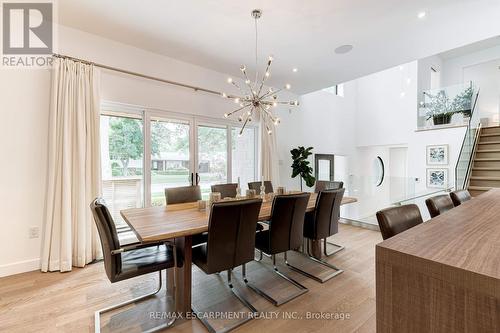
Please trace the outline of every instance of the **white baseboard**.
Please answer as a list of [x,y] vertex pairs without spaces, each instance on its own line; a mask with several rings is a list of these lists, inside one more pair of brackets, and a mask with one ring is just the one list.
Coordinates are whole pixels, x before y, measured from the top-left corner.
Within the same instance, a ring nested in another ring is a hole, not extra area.
[[37,258],[36,259],[26,260],[8,264],[2,265],[0,265],[0,277],[3,277],[16,274],[32,271],[41,269],[40,268],[40,260],[41,259]]

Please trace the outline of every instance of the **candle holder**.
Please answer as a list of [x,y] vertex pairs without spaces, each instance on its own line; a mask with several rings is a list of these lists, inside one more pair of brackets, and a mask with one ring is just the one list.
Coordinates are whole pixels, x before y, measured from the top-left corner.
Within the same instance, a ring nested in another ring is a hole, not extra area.
[[260,187],[260,195],[261,199],[263,199],[264,201],[265,197],[265,187],[266,186],[262,185]]

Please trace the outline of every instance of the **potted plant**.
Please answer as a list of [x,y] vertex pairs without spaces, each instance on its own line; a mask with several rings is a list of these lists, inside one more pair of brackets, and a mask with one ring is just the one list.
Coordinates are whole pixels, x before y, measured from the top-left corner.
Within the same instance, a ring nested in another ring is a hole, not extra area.
[[461,113],[465,116],[470,117],[473,92],[472,85],[460,92],[451,101],[445,89],[442,89],[434,95],[427,93],[423,93],[429,98],[430,102],[425,105],[428,110],[426,114],[428,120],[432,118],[434,125],[438,125],[449,124],[453,115],[457,113]]
[[295,148],[290,151],[293,162],[291,166],[292,168],[292,173],[291,177],[294,178],[300,176],[301,179],[300,186],[302,192],[302,178],[308,187],[314,186],[315,182],[315,178],[312,174],[314,170],[309,166],[310,162],[307,160],[310,155],[312,155],[312,151],[313,147],[306,148],[302,146],[297,147],[299,148]]

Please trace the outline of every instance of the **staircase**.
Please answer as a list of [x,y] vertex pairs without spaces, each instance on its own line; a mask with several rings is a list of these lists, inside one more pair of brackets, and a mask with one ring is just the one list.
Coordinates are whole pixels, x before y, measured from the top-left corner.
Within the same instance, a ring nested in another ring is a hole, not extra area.
[[473,162],[472,171],[469,184],[468,189],[472,196],[476,196],[494,187],[500,187],[500,126],[496,127],[481,128],[479,140]]

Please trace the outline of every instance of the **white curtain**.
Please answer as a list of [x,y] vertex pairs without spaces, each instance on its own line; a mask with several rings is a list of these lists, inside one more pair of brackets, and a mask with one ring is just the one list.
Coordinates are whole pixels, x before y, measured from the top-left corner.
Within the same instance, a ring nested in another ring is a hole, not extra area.
[[101,185],[99,143],[99,112],[100,108],[99,89],[99,71],[92,65],[76,62],[66,59],[54,59],[52,82],[49,129],[48,184],[47,182],[45,228],[42,253],[41,271],[70,271],[73,266],[82,267],[101,256],[101,249],[93,219],[89,206],[92,200],[99,195]]
[[279,178],[278,153],[276,135],[276,129],[270,136],[262,125],[260,129],[261,141],[261,174],[264,180],[268,180],[272,181],[275,186],[279,183]]

